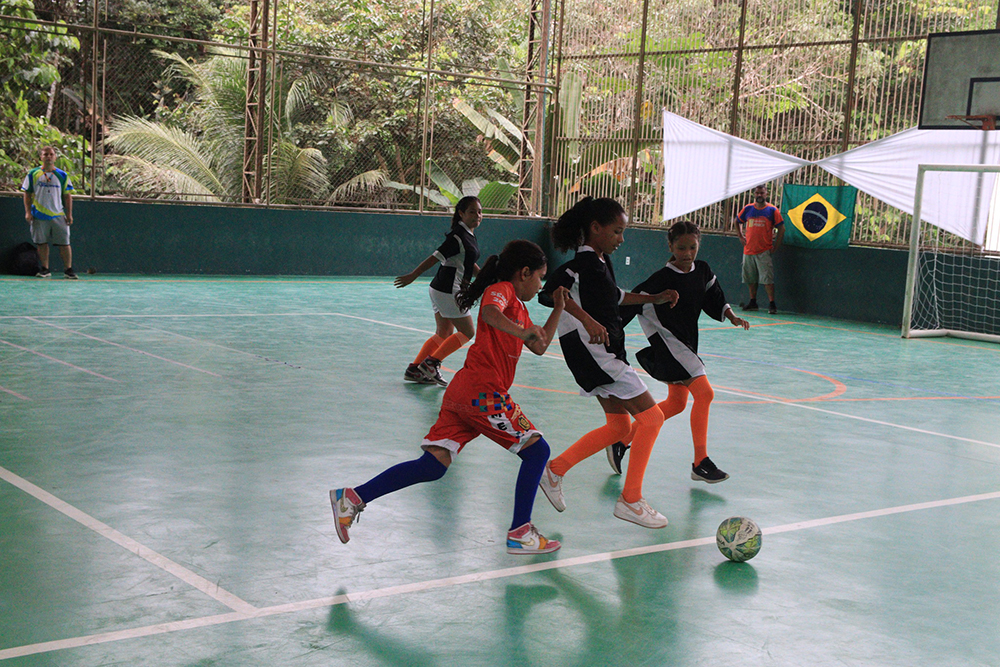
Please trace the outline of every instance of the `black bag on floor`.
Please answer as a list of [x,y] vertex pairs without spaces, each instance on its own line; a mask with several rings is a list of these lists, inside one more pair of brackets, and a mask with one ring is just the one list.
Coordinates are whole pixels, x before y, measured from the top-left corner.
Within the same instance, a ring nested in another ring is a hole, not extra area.
[[36,246],[31,243],[26,242],[16,245],[12,252],[11,270],[14,275],[29,276],[35,276],[39,269],[39,257]]

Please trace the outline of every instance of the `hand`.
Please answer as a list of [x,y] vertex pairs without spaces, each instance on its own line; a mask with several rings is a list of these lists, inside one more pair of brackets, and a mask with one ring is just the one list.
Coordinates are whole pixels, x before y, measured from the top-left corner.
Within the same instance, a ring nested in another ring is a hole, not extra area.
[[731,323],[735,326],[739,326],[747,330],[751,327],[748,321],[742,318],[732,315],[730,318]]
[[671,308],[675,306],[679,299],[679,294],[676,290],[668,289],[655,295],[654,296],[653,304],[661,304],[665,303],[669,304]]
[[568,288],[561,286],[551,293],[551,295],[553,302],[553,307],[556,309],[564,309],[566,304],[567,299],[569,299],[569,292]]
[[25,219],[29,224],[33,221],[33,217],[31,213],[32,212],[26,212],[25,215]]
[[66,222],[67,226],[69,226],[73,224],[73,220],[72,216],[66,216]]
[[397,277],[394,280],[394,286],[397,288],[401,288],[406,286],[410,284],[414,281],[416,277],[412,273],[408,273]]
[[586,331],[590,337],[589,343],[593,344],[607,344],[609,340],[609,336],[605,327],[589,316],[583,323]]

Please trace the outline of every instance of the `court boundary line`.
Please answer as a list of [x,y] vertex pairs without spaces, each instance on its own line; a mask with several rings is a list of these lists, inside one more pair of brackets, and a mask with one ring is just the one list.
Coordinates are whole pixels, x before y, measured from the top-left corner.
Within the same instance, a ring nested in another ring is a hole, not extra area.
[[4,467],[0,465],[0,478],[55,510],[182,581],[237,612],[248,613],[257,608],[214,583],[140,543],[61,499]]
[[[699,538],[580,556],[482,572],[404,584],[354,593],[345,593],[267,607],[253,608],[252,612],[237,611],[139,627],[0,649],[0,661],[12,658],[119,641],[293,613],[356,602],[371,600],[514,577],[532,573],[611,561],[619,559],[710,545],[715,543],[716,537]],[[996,491],[839,515],[817,519],[794,522],[771,527],[762,527],[763,535],[773,535],[828,526],[852,521],[872,519],[912,512],[1000,499],[1000,491]]]
[[219,378],[223,377],[222,375],[177,361],[173,360],[148,352],[110,341],[78,331],[40,320],[34,317],[27,317],[28,320],[63,331],[100,342],[109,345],[120,348],[160,360]]
[[70,363],[31,349],[0,339],[0,343],[13,347],[28,353],[33,354],[57,363],[65,365],[73,369],[84,372],[109,381],[116,382],[120,381],[96,372],[75,365]]

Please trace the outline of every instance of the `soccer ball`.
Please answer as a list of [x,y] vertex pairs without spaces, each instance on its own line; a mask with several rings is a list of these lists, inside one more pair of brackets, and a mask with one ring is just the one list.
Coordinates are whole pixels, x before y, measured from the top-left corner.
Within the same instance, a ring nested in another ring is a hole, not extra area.
[[730,561],[741,562],[751,559],[759,553],[762,543],[762,532],[753,520],[746,517],[732,517],[723,521],[718,528],[716,540],[720,552]]

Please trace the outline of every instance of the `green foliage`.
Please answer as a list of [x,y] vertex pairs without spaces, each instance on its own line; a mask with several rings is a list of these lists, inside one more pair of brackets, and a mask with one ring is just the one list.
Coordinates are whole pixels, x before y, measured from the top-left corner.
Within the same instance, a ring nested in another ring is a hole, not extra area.
[[80,174],[86,143],[82,137],[62,132],[49,124],[45,117],[33,112],[34,108],[45,108],[61,80],[60,69],[69,64],[74,53],[79,50],[79,41],[59,25],[44,29],[35,22],[36,16],[30,0],[0,0],[0,14],[19,17],[26,21],[0,20],[3,36],[0,40],[0,185],[6,189],[17,189],[26,170],[38,164],[38,149],[44,145],[53,145],[61,155],[57,165],[68,172],[77,185],[81,185]]

